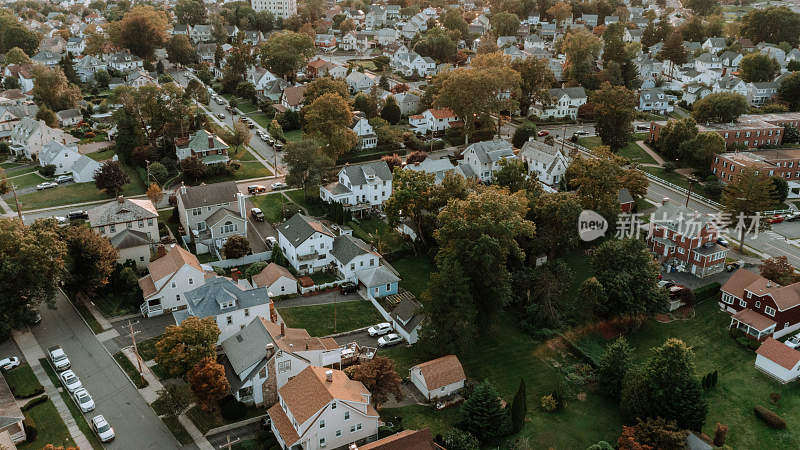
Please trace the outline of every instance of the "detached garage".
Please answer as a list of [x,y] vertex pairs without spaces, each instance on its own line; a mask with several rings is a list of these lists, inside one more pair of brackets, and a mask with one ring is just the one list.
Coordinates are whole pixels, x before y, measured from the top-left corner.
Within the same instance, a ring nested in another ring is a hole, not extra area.
[[443,357],[414,366],[410,370],[410,378],[413,384],[416,386],[426,399],[431,400],[438,398],[445,397],[463,388],[465,384],[466,378],[462,365],[455,355],[448,355]]
[[800,351],[791,348],[771,337],[767,337],[766,339],[758,349],[755,364],[757,368],[784,384],[795,380],[800,374]]

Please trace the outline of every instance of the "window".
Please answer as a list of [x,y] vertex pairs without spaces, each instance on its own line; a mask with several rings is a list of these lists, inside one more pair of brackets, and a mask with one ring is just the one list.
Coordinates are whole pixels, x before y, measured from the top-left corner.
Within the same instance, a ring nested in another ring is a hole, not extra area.
[[142,219],[138,220],[138,226],[139,228],[143,228],[144,226],[144,221],[145,220]]
[[150,226],[154,225],[153,224],[153,219],[151,218],[150,217],[147,221],[147,225]]
[[733,304],[733,297],[728,294],[723,294],[722,299],[723,302],[727,304]]
[[228,315],[230,316],[226,316],[226,323],[229,325],[233,324],[232,323],[232,316]]
[[775,309],[769,306],[765,306],[765,310],[764,310],[767,315],[774,317],[775,313]]
[[133,225],[132,222],[127,222],[126,225],[128,229],[131,229]]
[[324,438],[320,438],[320,447],[325,447],[326,443],[326,439]]
[[115,225],[113,224],[112,223],[109,227],[110,233],[115,233]]
[[755,308],[760,308],[760,301],[756,301],[755,304]]
[[334,400],[331,405],[331,409],[333,410],[337,408],[337,404]]
[[188,279],[188,284],[191,285],[193,285],[193,279],[191,278]]
[[747,302],[741,299],[739,301],[739,306],[745,308],[743,307],[747,307]]
[[355,432],[355,425],[351,425],[350,430],[351,433]]
[[325,428],[325,423],[324,419],[320,421],[319,428],[321,429]]
[[287,360],[289,361],[285,361],[279,362],[278,367],[278,371],[281,373],[291,370],[291,360]]
[[356,429],[359,430],[363,429],[362,428],[362,424],[360,423],[356,425]]
[[349,411],[345,411],[344,419],[347,420],[349,420],[350,416],[350,412]]
[[192,214],[193,216],[197,216],[201,214],[201,208],[196,208],[192,210]]
[[335,435],[337,436],[335,437],[341,437],[342,433],[342,431],[341,430],[337,430]]
[[171,287],[174,288],[176,287],[176,283],[174,281],[171,283]]
[[176,301],[178,301],[179,303],[180,299],[180,294],[176,294]]
[[249,309],[246,308],[244,311],[244,313],[245,317],[249,317]]
[[391,290],[391,284],[387,283],[386,286],[386,290],[389,291]]

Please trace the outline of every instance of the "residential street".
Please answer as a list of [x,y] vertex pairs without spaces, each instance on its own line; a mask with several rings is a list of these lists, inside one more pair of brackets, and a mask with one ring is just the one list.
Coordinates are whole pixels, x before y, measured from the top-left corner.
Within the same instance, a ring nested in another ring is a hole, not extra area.
[[116,439],[105,447],[112,449],[168,449],[181,448],[168,430],[140,395],[107,351],[96,338],[64,296],[60,292],[56,298],[56,309],[42,307],[42,323],[31,330],[43,349],[53,345],[61,345],[70,359],[73,370],[93,397],[97,407],[88,417],[102,414],[115,429]]

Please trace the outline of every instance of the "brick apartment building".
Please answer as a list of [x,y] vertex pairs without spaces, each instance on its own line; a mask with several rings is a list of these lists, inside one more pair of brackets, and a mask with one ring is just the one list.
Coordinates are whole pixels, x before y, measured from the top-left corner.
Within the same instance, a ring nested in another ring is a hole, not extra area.
[[721,295],[719,305],[721,310],[726,311],[732,315],[730,327],[736,327],[752,337],[760,340],[770,336],[777,339],[794,331],[800,329],[800,283],[796,283],[785,286],[770,281],[756,273],[740,268],[721,288]]
[[729,152],[716,155],[711,166],[712,173],[718,177],[723,183],[731,183],[746,168],[750,168],[765,176],[775,176],[783,178],[789,183],[789,198],[800,198],[800,149],[779,149],[777,150],[762,150],[750,152]]
[[728,249],[717,244],[716,240],[718,232],[708,215],[702,215],[692,210],[679,205],[666,202],[655,211],[653,219],[649,224],[650,231],[647,243],[659,263],[663,264],[669,271],[688,272],[700,278],[704,278],[724,270]]
[[[716,132],[722,136],[728,147],[738,144],[751,148],[757,148],[770,145],[781,145],[783,136],[783,127],[788,124],[797,127],[800,123],[800,113],[771,113],[773,114],[743,115],[735,122],[729,123],[710,123],[697,125],[699,132]],[[649,141],[657,141],[661,128],[666,125],[668,121],[651,122],[649,133]]]

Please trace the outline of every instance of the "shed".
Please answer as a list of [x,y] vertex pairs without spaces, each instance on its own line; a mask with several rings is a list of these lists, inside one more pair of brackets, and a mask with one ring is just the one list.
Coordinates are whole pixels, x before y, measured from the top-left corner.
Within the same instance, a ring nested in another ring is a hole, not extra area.
[[783,384],[793,381],[800,375],[800,351],[794,349],[768,336],[756,352],[757,356],[755,362],[755,367]]
[[456,355],[448,355],[414,366],[410,370],[410,378],[412,382],[428,400],[445,397],[456,392],[465,386],[466,377],[462,366]]

